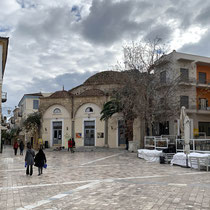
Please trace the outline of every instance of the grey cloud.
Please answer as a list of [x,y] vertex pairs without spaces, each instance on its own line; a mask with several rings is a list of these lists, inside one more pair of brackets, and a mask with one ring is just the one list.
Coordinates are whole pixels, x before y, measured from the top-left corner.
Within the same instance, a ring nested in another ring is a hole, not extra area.
[[[31,83],[24,84],[24,87],[21,88],[21,90],[13,90],[11,86],[12,85],[5,84],[3,87],[3,91],[9,92],[8,93],[8,101],[6,105],[5,106],[13,107],[17,105],[19,100],[21,99],[23,95],[27,93],[44,92],[52,92],[52,93],[59,90],[63,90],[62,89],[64,85],[65,90],[69,90],[79,85],[80,85],[87,79],[91,76],[97,72],[86,72],[84,73],[69,73],[58,75],[57,77],[53,78],[40,78],[34,77]],[[21,81],[15,81],[18,83]]]
[[157,38],[161,38],[163,42],[165,42],[169,40],[171,36],[172,32],[172,29],[168,26],[160,25],[156,25],[156,26],[152,28],[150,32],[148,33],[147,34],[145,37],[146,40],[153,40]]
[[31,0],[16,0],[16,1],[21,7],[22,8],[28,8],[26,9],[31,8],[35,8],[36,6],[36,5],[35,1]]
[[204,56],[209,56],[210,58],[210,41],[209,43],[210,37],[210,31],[209,31],[204,35],[203,36],[199,42],[193,44],[191,43],[192,44],[187,44],[183,46],[183,47],[178,50],[182,52],[188,53]]
[[195,18],[195,21],[203,25],[209,25],[210,19],[210,6],[209,6],[207,7],[206,7],[201,10],[200,11],[199,15]]
[[64,84],[65,90],[69,90],[81,84],[87,79],[95,73],[97,72],[91,72],[79,73],[75,72],[77,73],[67,73],[56,76],[58,77],[52,78],[39,78],[35,77],[34,76],[33,81],[27,88],[27,92],[41,92],[54,92],[58,90],[61,90]]
[[110,0],[103,1],[93,0],[92,5],[89,16],[82,22],[82,32],[85,38],[89,40],[94,43],[108,45],[106,44],[111,44],[115,41],[121,39],[123,36],[133,32],[134,31],[139,31],[142,29],[140,24],[132,20],[130,16],[134,8],[135,3],[134,5],[133,1],[128,1],[114,2]]
[[60,39],[61,38],[66,35],[69,35],[71,29],[71,25],[75,20],[74,16],[71,12],[71,8],[69,7],[51,7],[53,8],[41,9],[32,11],[25,14],[20,20],[16,28],[15,34],[14,34],[17,38],[22,37],[29,38],[33,39],[42,45],[42,44],[53,41],[56,38]]

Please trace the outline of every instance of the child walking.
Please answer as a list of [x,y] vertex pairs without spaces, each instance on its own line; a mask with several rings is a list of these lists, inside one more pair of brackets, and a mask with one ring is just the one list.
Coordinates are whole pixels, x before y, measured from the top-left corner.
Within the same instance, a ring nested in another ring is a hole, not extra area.
[[42,149],[42,147],[38,150],[40,151],[36,154],[35,159],[35,166],[38,167],[38,176],[40,176],[43,172],[43,168],[45,163],[47,162],[46,157]]

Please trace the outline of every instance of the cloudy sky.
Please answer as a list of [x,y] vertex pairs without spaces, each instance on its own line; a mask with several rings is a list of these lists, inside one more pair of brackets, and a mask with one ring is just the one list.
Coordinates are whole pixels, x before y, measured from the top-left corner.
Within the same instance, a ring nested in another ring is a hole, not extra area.
[[14,107],[25,93],[44,92],[52,92],[57,90],[61,90],[63,85],[68,90],[84,82],[88,77],[97,72],[112,69],[116,63],[121,61],[123,57],[122,46],[133,41],[138,41],[144,39],[152,39],[158,36],[173,49],[183,52],[210,56],[210,29],[209,25],[210,21],[210,2],[198,0],[125,0],[1,0],[0,5],[1,10],[0,17],[0,36],[10,36],[9,51],[3,86],[3,91],[8,92],[8,101],[2,106]]

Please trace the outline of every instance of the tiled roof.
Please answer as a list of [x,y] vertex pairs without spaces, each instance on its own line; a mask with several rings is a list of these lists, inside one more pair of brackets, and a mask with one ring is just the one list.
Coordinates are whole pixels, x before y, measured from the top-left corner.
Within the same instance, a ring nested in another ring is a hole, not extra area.
[[123,72],[117,71],[104,71],[102,72],[96,73],[96,74],[87,79],[84,83],[84,85],[101,84],[122,84],[124,79],[125,79],[124,76],[126,74],[121,73]]
[[42,93],[38,92],[40,93],[35,93],[23,94],[26,96],[43,96]]
[[61,90],[63,91],[57,91],[53,93],[53,94],[48,97],[50,98],[69,98],[72,94],[65,90]]
[[79,95],[77,96],[104,96],[105,95],[103,91],[98,89],[89,89],[91,90],[87,90],[83,92]]

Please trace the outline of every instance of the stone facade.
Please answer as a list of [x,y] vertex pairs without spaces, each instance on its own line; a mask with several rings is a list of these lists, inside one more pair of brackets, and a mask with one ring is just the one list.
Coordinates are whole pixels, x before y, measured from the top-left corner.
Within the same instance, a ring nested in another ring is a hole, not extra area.
[[[124,119],[120,114],[115,114],[112,118],[107,121],[101,121],[100,119],[103,106],[110,98],[110,92],[121,87],[120,78],[121,73],[109,71],[110,72],[104,72],[98,73],[87,80],[83,84],[68,91],[63,90],[56,92],[48,97],[40,98],[40,111],[42,114],[42,137],[44,141],[47,141],[49,146],[63,146],[67,148],[68,144],[68,139],[72,137],[75,139],[76,145],[77,147],[82,146],[91,146],[102,147],[107,146],[111,148],[125,147],[125,139],[123,139],[123,125],[119,125],[119,121]],[[136,120],[134,128],[134,138],[140,142],[140,122]],[[56,121],[60,125],[56,128]],[[112,79],[105,80],[106,76]]]

